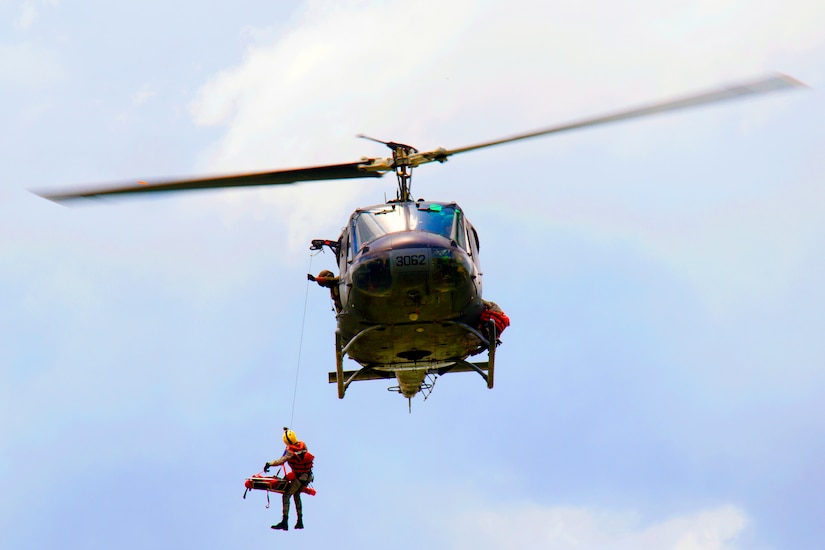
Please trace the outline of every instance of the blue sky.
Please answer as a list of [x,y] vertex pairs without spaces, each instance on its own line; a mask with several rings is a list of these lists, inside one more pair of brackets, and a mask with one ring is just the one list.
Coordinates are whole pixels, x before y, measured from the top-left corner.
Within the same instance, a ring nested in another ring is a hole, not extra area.
[[[824,156],[825,6],[812,1],[456,2],[195,2],[123,4],[34,0],[0,2],[0,99],[4,176],[0,182],[0,542],[2,548],[261,548],[282,543],[348,547],[443,548],[818,548],[825,505],[823,497],[825,356]],[[486,297],[499,303],[513,320],[500,350],[494,390],[472,375],[444,376],[429,399],[408,404],[378,381],[353,385],[342,402],[325,378],[334,365],[332,308],[325,290],[306,286],[305,273],[333,267],[330,255],[308,256],[311,238],[336,238],[350,211],[393,195],[394,181],[331,182],[270,189],[218,191],[65,208],[43,200],[28,189],[145,178],[285,168],[385,155],[379,145],[353,138],[358,132],[427,149],[461,146],[775,72],[788,72],[812,88],[468,153],[415,171],[414,195],[459,202],[480,233]],[[241,500],[243,480],[281,452],[279,430],[291,422],[316,456],[316,497],[306,497],[304,532],[273,533],[280,503],[267,510],[262,493]]]

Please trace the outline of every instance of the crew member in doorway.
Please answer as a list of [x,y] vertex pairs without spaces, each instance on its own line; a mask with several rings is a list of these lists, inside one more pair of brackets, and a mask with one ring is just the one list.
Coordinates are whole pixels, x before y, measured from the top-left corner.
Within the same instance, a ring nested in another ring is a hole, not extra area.
[[331,297],[334,303],[337,314],[340,313],[342,309],[342,305],[339,287],[339,278],[334,275],[330,270],[322,270],[317,276],[307,275],[308,279],[315,282],[321,286],[327,288],[329,288]]
[[496,303],[482,299],[485,309],[481,315],[481,329],[485,326],[488,321],[493,320],[496,328],[496,333],[498,337],[510,324],[510,319]]

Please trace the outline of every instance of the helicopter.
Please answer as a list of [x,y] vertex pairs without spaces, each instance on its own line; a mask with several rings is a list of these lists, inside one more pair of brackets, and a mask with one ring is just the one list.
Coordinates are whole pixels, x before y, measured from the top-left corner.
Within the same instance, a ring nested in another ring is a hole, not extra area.
[[[61,203],[78,199],[204,189],[290,184],[299,182],[380,177],[394,171],[397,181],[396,198],[376,205],[355,209],[337,239],[316,239],[311,241],[310,250],[330,249],[334,253],[339,272],[337,276],[328,271],[307,278],[330,290],[337,322],[334,343],[336,369],[328,374],[328,382],[336,384],[338,397],[343,399],[349,386],[355,381],[396,379],[398,385],[389,388],[410,400],[420,392],[427,398],[438,376],[458,372],[475,372],[483,378],[488,388],[493,388],[496,352],[502,331],[510,321],[497,305],[482,298],[482,272],[479,260],[480,236],[457,203],[412,199],[411,186],[413,169],[424,164],[445,162],[453,155],[536,137],[801,86],[802,82],[781,73],[756,80],[664,101],[454,149],[443,148],[422,152],[407,144],[359,136],[390,148],[391,157],[364,157],[357,162],[223,176],[121,184],[74,191],[35,191],[39,196]],[[346,356],[359,365],[353,370],[343,369]],[[472,362],[467,359],[486,352],[488,360]]]

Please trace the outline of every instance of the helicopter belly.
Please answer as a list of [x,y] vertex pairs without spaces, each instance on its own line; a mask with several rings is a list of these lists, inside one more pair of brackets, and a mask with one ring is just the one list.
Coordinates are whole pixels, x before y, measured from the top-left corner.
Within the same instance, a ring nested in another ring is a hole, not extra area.
[[[354,380],[397,379],[398,385],[387,389],[398,392],[411,399],[419,392],[425,392],[425,398],[432,390],[436,377],[449,372],[462,372],[475,371],[485,379],[489,388],[493,388],[493,371],[496,330],[490,320],[485,327],[476,328],[457,320],[429,324],[428,328],[421,323],[401,325],[374,325],[364,329],[353,337],[345,345],[340,332],[336,333],[336,371],[329,373],[329,382],[338,384],[339,398],[343,398],[346,389]],[[343,371],[343,357],[347,354],[363,366],[357,371]],[[488,350],[488,361],[480,363],[468,363],[465,358]]]
[[484,343],[477,333],[462,323],[454,322],[437,322],[435,323],[412,323],[393,325],[375,326],[363,331],[350,340],[351,344],[347,348],[347,354],[354,360],[364,365],[378,365],[394,368],[417,364],[430,364],[465,358],[481,349]]

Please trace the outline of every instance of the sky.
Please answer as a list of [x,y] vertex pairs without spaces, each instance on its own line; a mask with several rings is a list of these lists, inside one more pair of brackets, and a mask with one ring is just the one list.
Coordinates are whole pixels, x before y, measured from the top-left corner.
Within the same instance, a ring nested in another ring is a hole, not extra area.
[[[3,163],[0,198],[0,548],[266,548],[285,543],[312,547],[636,549],[804,549],[821,547],[825,473],[825,290],[825,155],[825,33],[825,3],[804,0],[494,1],[141,2],[2,0],[0,4],[0,139]],[[416,169],[412,194],[431,200],[458,202],[480,233],[485,297],[498,303],[513,320],[498,351],[494,389],[473,373],[440,377],[432,394],[408,404],[382,380],[353,384],[341,401],[326,376],[334,367],[334,315],[327,291],[307,284],[306,273],[335,267],[330,253],[310,256],[310,239],[337,237],[350,212],[394,195],[392,177],[118,200],[65,208],[30,191],[161,177],[230,173],[348,162],[388,152],[356,134],[412,144],[419,149],[454,148],[778,72],[800,79],[810,87],[477,151]],[[257,491],[242,499],[244,479],[282,453],[281,426],[290,425],[316,456],[314,497],[304,497],[304,531],[272,532],[281,504]]]

